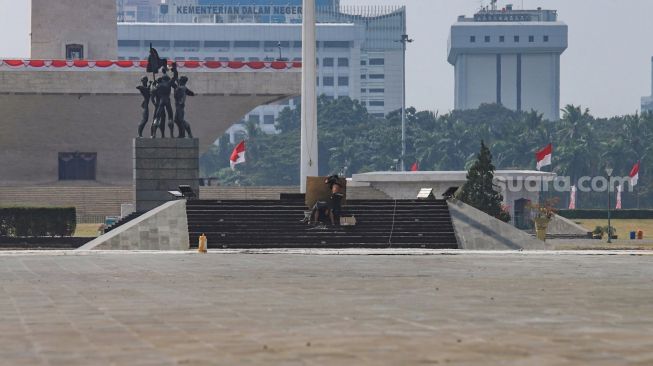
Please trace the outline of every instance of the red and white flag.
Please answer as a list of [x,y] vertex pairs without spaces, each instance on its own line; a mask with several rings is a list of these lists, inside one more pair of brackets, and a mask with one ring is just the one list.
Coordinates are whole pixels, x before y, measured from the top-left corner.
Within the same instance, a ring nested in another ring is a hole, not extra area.
[[238,164],[246,162],[245,157],[246,148],[245,145],[245,141],[243,140],[235,147],[230,157],[230,165],[233,171],[234,169],[235,171],[235,166]]
[[633,188],[636,184],[637,186],[639,176],[640,162],[638,161],[633,167],[629,175],[630,179],[630,183]]
[[541,170],[542,167],[546,166],[551,165],[552,152],[553,148],[552,149],[552,144],[548,144],[547,146],[540,150],[536,152],[537,170]]
[[419,165],[417,161],[413,163],[410,170],[413,172],[418,171],[419,171]]
[[571,187],[570,200],[568,209],[569,207],[570,211],[572,209],[576,209],[576,192],[577,190],[575,185],[574,185],[572,186]]
[[615,209],[622,209],[622,195],[623,189],[621,184],[620,183],[617,187],[617,194],[616,205]]

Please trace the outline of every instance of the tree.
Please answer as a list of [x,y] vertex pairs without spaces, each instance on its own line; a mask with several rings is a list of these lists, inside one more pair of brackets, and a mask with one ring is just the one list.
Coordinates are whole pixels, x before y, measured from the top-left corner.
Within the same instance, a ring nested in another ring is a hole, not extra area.
[[503,197],[497,190],[493,180],[495,168],[492,162],[492,156],[490,151],[483,141],[481,141],[481,148],[476,160],[468,172],[467,176],[467,180],[456,197],[461,201],[505,222],[510,221],[510,215],[505,212],[502,208]]

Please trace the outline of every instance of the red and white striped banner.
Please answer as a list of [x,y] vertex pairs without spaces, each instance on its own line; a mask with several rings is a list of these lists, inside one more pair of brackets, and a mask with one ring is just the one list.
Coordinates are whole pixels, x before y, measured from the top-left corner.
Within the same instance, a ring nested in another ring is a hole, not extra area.
[[[144,71],[147,66],[147,60],[40,60],[0,59],[0,71],[24,70],[37,71],[68,71],[72,70],[76,71],[113,70]],[[230,72],[239,71],[298,71],[302,66],[301,62],[271,61],[250,61],[246,62],[240,61],[196,61],[187,60],[176,62],[179,69],[186,69],[186,71],[226,71]],[[169,65],[172,65],[172,61],[168,61]]]

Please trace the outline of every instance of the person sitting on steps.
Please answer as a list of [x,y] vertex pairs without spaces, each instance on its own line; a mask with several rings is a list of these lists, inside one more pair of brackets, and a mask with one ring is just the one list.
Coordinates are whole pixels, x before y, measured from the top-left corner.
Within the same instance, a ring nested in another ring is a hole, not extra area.
[[335,226],[339,224],[341,205],[341,201],[343,197],[342,190],[342,186],[340,182],[340,178],[336,173],[326,178],[324,182],[325,184],[329,185],[331,193],[329,201],[317,201],[312,208],[308,221],[304,220],[309,224],[316,224],[320,221],[320,217],[324,216],[328,217],[332,226]]

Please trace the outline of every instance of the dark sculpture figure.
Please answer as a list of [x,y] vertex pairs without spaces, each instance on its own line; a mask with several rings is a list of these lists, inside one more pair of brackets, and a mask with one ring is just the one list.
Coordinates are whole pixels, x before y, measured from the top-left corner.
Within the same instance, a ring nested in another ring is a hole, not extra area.
[[141,80],[142,85],[137,86],[137,88],[140,92],[143,98],[143,102],[142,102],[141,106],[143,110],[142,117],[141,121],[138,127],[138,136],[142,138],[142,133],[144,128],[148,121],[149,117],[149,105],[151,96],[151,92],[150,87],[151,87],[151,83],[147,77],[143,77]]
[[165,127],[164,122],[166,117],[165,110],[161,110],[160,106],[161,106],[157,88],[158,84],[162,82],[162,78],[158,78],[153,84],[151,92],[151,100],[155,108],[154,109],[153,122],[151,128],[151,137],[154,138],[156,137],[156,132],[159,128],[163,139],[165,136]]
[[165,137],[165,123],[166,115],[168,118],[168,126],[171,133],[171,137],[174,137],[173,111],[170,98],[171,96],[173,87],[176,88],[177,72],[175,63],[172,67],[174,75],[172,79],[167,75],[165,70],[160,82],[157,79],[157,84],[155,88],[155,92],[157,103],[157,108],[155,112],[158,127],[162,129],[162,137]]
[[174,93],[175,105],[175,115],[174,120],[179,130],[179,138],[185,138],[187,133],[189,138],[193,138],[191,130],[190,125],[185,119],[185,104],[187,96],[193,96],[196,94],[186,86],[188,79],[186,76],[182,76],[179,80],[179,84],[176,88]]
[[[167,124],[170,132],[170,137],[174,138],[174,127],[176,123],[179,132],[178,137],[181,138],[188,136],[193,138],[190,125],[185,119],[185,107],[186,97],[196,95],[186,85],[188,81],[187,76],[179,77],[176,63],[172,63],[171,71],[173,72],[173,77],[168,76],[167,60],[160,58],[157,51],[150,44],[150,54],[148,58],[147,71],[153,74],[153,82],[148,83],[148,78],[144,77],[141,81],[142,85],[138,87],[144,100],[142,104],[143,111],[143,117],[139,126],[139,137],[142,137],[142,132],[147,122],[149,115],[149,101],[151,100],[154,106],[153,122],[151,128],[151,137],[156,138],[157,130],[161,130],[161,137],[165,139],[165,132],[166,116],[168,120]],[[173,94],[175,101],[175,111],[174,116],[171,101],[171,94]],[[164,75],[157,79],[156,75],[160,70]]]

